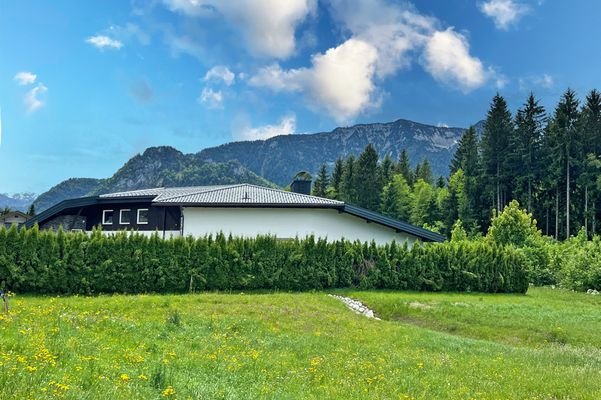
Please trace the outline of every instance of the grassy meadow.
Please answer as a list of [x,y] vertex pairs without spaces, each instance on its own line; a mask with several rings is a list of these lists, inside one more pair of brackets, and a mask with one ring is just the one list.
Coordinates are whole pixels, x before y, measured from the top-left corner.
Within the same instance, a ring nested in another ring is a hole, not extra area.
[[214,294],[69,297],[12,296],[10,314],[0,316],[0,399],[242,399],[261,398],[284,399],[419,399],[423,398],[478,399],[571,399],[601,397],[601,297],[558,290],[533,288],[525,295],[336,291],[361,300],[375,310],[382,320],[377,322],[355,314],[325,293]]

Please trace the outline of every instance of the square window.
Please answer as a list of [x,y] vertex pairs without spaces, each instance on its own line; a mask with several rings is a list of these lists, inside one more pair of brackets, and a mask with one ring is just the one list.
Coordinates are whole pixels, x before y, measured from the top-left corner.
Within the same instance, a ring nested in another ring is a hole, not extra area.
[[113,219],[114,211],[112,210],[103,210],[102,217],[102,224],[105,225],[112,225],[113,223]]
[[120,216],[119,223],[123,225],[128,224],[126,225],[130,224],[131,220],[130,209],[124,209],[120,210]]
[[147,209],[138,209],[137,214],[137,224],[148,224],[149,210]]

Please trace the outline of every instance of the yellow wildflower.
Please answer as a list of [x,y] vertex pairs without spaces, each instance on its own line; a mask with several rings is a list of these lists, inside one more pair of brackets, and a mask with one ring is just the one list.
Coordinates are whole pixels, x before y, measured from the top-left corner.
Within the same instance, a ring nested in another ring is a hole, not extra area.
[[128,382],[130,379],[129,375],[125,374],[121,374],[120,377],[120,379],[124,382]]
[[176,389],[171,386],[169,386],[163,390],[161,394],[162,394],[163,398],[164,397],[174,396],[176,393]]

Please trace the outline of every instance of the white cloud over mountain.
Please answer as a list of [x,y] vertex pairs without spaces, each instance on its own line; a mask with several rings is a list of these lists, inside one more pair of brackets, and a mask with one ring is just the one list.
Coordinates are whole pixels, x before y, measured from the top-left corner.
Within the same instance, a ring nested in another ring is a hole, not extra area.
[[316,108],[324,107],[328,113],[340,123],[347,121],[369,106],[373,101],[372,95],[375,88],[373,80],[376,68],[377,50],[368,43],[357,39],[350,39],[337,47],[329,49],[323,54],[317,54],[312,57],[312,67],[287,70],[282,70],[280,66],[276,64],[263,68],[249,80],[249,85],[266,87],[274,91],[303,92],[307,97],[312,106]]
[[337,46],[312,56],[311,67],[284,69],[278,64],[273,64],[260,69],[249,81],[251,85],[270,89],[274,91],[302,92],[314,108],[323,109],[339,123],[347,122],[366,110],[378,105],[378,83],[401,70],[408,68],[417,59],[435,80],[465,92],[476,89],[494,78],[499,82],[493,69],[485,67],[480,59],[470,54],[467,37],[451,28],[441,29],[438,19],[420,14],[409,4],[393,5],[381,0],[329,0],[332,17],[340,24],[343,34],[351,37]]
[[280,135],[289,135],[295,133],[296,125],[296,119],[295,115],[287,115],[282,118],[279,124],[273,125],[266,125],[258,127],[253,127],[246,125],[240,127],[233,132],[235,140],[263,140]]
[[[245,81],[252,87],[267,89],[276,92],[300,92],[311,108],[327,114],[339,123],[349,122],[362,113],[379,106],[382,98],[384,80],[418,64],[438,82],[464,92],[470,92],[492,81],[499,86],[505,82],[505,78],[470,52],[469,37],[451,27],[446,27],[435,17],[423,14],[408,2],[392,2],[385,0],[321,0],[322,9],[328,12],[338,30],[335,35],[341,38],[338,43],[312,54],[305,66],[296,59],[292,67],[285,67],[285,61],[297,53],[296,32],[305,21],[317,14],[317,0],[231,0],[227,1],[209,0],[161,0],[169,10],[186,16],[192,20],[223,18],[245,40],[246,50],[260,62],[266,59],[272,60],[250,73]],[[205,81],[222,82],[229,86],[235,81],[235,75],[226,66],[218,65],[209,70],[204,77]],[[202,103],[216,104],[217,93],[206,87],[201,98]],[[195,46],[194,55],[201,60],[202,49],[188,36],[186,41]],[[490,0],[489,3],[511,0]]]
[[198,99],[200,103],[204,104],[208,107],[213,109],[222,108],[223,102],[223,93],[219,90],[215,91],[211,88],[205,87],[201,93],[200,97]]
[[453,28],[449,28],[443,31],[437,31],[430,37],[425,47],[422,60],[424,67],[436,80],[446,84],[455,85],[465,91],[470,91],[484,84],[487,79],[487,73],[481,61],[477,58],[470,55],[469,50],[469,44],[465,36],[453,30]]

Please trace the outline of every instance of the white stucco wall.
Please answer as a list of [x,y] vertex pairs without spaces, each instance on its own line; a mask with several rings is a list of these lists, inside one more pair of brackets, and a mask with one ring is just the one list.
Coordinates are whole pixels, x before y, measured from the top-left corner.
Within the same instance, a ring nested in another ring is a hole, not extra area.
[[24,217],[16,216],[9,216],[11,217],[6,217],[2,219],[2,223],[4,223],[8,227],[13,224],[18,224],[16,225],[22,224],[26,222],[26,220]]
[[343,237],[348,240],[374,241],[378,244],[390,243],[394,238],[398,244],[408,240],[410,245],[417,239],[413,236],[403,233],[396,233],[395,230],[376,223],[367,223],[364,219],[356,217],[346,213],[340,213],[334,209],[315,209],[307,208],[303,209],[283,208],[215,208],[183,207],[184,225],[183,235],[197,237],[222,232],[227,235],[231,233],[233,236],[254,237],[259,234],[267,234],[274,235],[280,238],[302,238],[312,234],[318,237],[324,237],[331,241],[339,240]]

